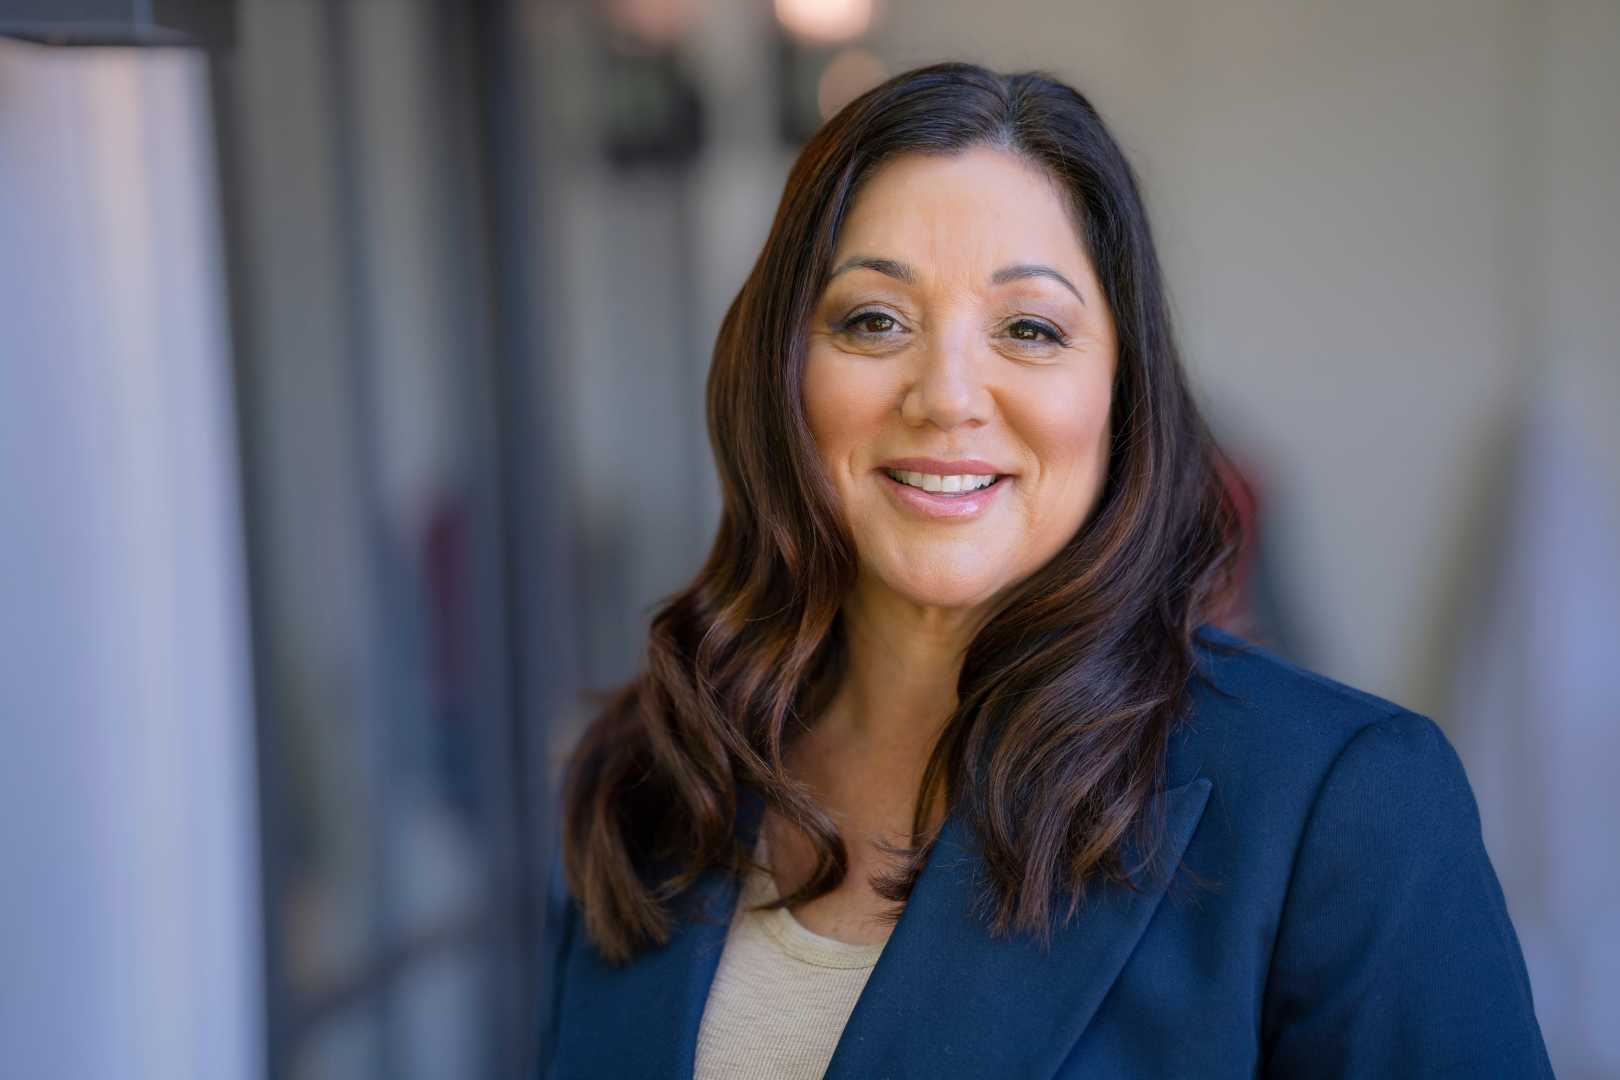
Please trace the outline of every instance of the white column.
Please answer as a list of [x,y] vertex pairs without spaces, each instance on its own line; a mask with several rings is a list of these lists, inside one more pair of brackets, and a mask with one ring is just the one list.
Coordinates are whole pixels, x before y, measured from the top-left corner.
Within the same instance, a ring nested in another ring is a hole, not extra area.
[[54,49],[0,41],[0,611],[0,855],[7,885],[0,893],[0,1038],[7,1075],[62,1078],[251,1078],[263,1072],[258,844],[242,533],[206,59],[190,50]]

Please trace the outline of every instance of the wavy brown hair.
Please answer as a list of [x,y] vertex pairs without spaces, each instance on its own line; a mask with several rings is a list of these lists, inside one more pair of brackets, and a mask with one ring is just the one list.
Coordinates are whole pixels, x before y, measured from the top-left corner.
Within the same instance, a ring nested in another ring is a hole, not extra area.
[[1118,347],[1111,413],[1115,427],[1105,483],[1096,508],[1057,556],[1004,594],[963,657],[955,710],[937,738],[918,793],[910,845],[890,848],[898,869],[871,882],[897,916],[938,835],[927,827],[937,800],[966,818],[986,858],[992,933],[1030,932],[1045,943],[1062,894],[1071,918],[1089,883],[1100,878],[1135,888],[1140,870],[1153,867],[1168,736],[1187,708],[1197,626],[1214,618],[1231,582],[1239,530],[1215,445],[1189,390],[1175,342],[1158,259],[1134,173],[1093,107],[1074,89],[1040,72],[1006,75],[951,62],[899,74],[848,105],[817,132],[795,160],[764,248],[720,326],[707,387],[708,425],[724,502],[713,549],[695,579],[654,611],[644,672],[605,701],[566,762],[563,786],[563,867],[589,936],[609,962],[624,963],[641,947],[666,942],[679,915],[671,907],[711,866],[741,874],[753,861],[733,832],[743,784],[813,842],[819,866],[807,883],[772,906],[796,904],[832,891],[848,871],[848,852],[831,817],[784,768],[784,748],[814,721],[840,681],[846,649],[839,608],[857,575],[853,541],[808,429],[801,398],[808,318],[825,286],[842,221],[865,180],[897,153],[949,155],[983,144],[1018,154],[1058,180],[1115,319]]

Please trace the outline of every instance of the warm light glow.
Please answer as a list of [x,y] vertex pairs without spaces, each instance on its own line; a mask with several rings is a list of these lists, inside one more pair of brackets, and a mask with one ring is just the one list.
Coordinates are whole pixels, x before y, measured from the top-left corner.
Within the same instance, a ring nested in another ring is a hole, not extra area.
[[706,4],[703,0],[608,0],[604,5],[605,14],[610,22],[648,45],[669,46],[677,42],[703,18]]
[[872,13],[872,0],[775,0],[775,7],[779,20],[788,31],[808,40],[826,43],[847,41],[864,33],[870,24]]
[[818,82],[818,104],[822,120],[828,119],[861,94],[882,82],[889,75],[886,67],[878,57],[868,50],[852,47],[841,50],[828,62]]

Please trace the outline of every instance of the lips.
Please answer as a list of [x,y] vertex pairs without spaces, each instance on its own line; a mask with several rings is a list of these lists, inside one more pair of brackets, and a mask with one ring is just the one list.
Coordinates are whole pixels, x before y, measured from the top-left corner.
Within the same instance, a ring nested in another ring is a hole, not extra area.
[[982,516],[1002,498],[1002,493],[1013,484],[1013,477],[1003,474],[987,473],[925,474],[936,479],[945,476],[955,479],[962,476],[995,476],[989,485],[965,491],[928,491],[898,479],[888,469],[878,471],[879,481],[897,508],[907,515],[935,522],[967,522]]
[[879,467],[885,469],[936,475],[1006,475],[1011,472],[983,459],[937,459],[929,457],[907,457],[883,462]]

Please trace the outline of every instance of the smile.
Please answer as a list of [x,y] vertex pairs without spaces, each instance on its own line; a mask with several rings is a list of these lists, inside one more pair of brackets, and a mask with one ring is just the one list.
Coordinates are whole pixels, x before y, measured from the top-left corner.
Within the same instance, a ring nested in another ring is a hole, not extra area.
[[884,468],[879,470],[880,482],[898,509],[910,516],[945,522],[966,522],[980,517],[1000,499],[1002,491],[1010,485],[1012,477],[1005,475],[967,474],[931,474]]
[[887,469],[886,473],[893,479],[908,486],[932,493],[955,494],[965,494],[991,485],[999,478],[994,475],[943,475]]

